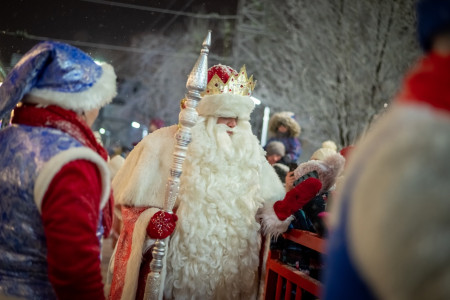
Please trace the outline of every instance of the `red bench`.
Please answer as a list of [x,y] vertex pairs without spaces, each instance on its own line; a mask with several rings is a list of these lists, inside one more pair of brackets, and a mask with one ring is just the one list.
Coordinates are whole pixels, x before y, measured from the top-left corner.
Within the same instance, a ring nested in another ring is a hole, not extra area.
[[[295,298],[297,300],[301,300],[301,290],[307,291],[315,296],[319,297],[321,289],[321,282],[312,278],[305,273],[300,271],[295,268],[281,262],[280,259],[280,251],[273,250],[269,252],[266,267],[265,290],[264,298],[267,300],[280,300],[284,293],[284,300],[291,299],[291,293],[292,289],[296,289]],[[311,232],[293,229],[283,235],[284,238],[324,254],[325,248],[325,240],[321,238],[317,235]],[[285,286],[285,291],[283,291],[283,286]]]

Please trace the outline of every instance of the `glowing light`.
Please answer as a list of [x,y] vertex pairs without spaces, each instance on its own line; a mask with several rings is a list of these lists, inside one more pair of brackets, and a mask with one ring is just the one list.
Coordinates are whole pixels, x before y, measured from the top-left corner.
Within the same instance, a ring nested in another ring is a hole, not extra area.
[[383,107],[384,106],[385,109],[388,105],[387,103],[384,103]]
[[264,109],[264,113],[263,120],[261,138],[261,145],[265,145],[267,140],[268,125],[270,118],[270,107],[266,106]]
[[140,128],[141,124],[137,122],[133,121],[131,124],[132,127],[135,128]]
[[260,105],[261,103],[262,102],[258,99],[254,97],[250,97],[253,101],[255,104],[256,105]]
[[104,128],[100,128],[99,131],[100,134],[105,134],[106,130]]

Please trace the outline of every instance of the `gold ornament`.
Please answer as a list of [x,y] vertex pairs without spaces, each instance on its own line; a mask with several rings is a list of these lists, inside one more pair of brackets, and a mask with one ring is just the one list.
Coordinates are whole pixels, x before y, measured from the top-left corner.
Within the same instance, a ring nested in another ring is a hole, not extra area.
[[202,96],[208,95],[223,94],[229,94],[245,96],[251,96],[253,90],[256,84],[256,80],[253,82],[253,75],[248,79],[245,66],[244,64],[237,75],[231,74],[227,82],[225,84],[222,80],[217,74],[214,74],[210,81],[208,83],[205,91]]

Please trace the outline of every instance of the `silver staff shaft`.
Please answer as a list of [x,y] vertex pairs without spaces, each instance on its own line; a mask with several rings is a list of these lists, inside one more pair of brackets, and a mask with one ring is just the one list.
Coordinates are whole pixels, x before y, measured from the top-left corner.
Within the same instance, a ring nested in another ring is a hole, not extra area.
[[[191,128],[196,124],[198,115],[196,111],[196,107],[201,99],[201,93],[205,90],[207,83],[208,59],[209,48],[211,43],[211,31],[209,31],[202,45],[202,49],[200,55],[189,76],[186,85],[187,90],[186,99],[186,108],[182,109],[179,115],[179,127],[175,135],[176,143],[174,151],[172,155],[173,159],[169,177],[167,182],[164,206],[164,211],[171,213],[178,195],[180,179],[182,172],[182,166],[186,156],[188,146],[191,140]],[[163,268],[163,261],[165,254],[166,248],[169,238],[162,240],[156,240],[152,253],[153,258],[150,264],[150,273],[147,278],[144,299],[158,299],[161,286],[161,272]]]

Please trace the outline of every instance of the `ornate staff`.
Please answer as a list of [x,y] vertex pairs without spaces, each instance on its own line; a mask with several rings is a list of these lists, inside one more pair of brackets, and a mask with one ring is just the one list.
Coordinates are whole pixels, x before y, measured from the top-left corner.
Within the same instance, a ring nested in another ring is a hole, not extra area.
[[[207,85],[207,75],[208,63],[207,58],[211,41],[211,32],[210,30],[202,44],[202,49],[200,55],[189,76],[186,85],[188,91],[186,95],[186,108],[181,110],[179,117],[179,127],[175,136],[177,142],[173,154],[173,160],[166,188],[165,200],[163,210],[172,214],[172,209],[178,195],[180,179],[182,172],[182,166],[186,156],[187,148],[191,140],[191,129],[196,123],[198,115],[196,109],[198,103],[201,99],[201,94],[205,89]],[[163,268],[163,259],[165,255],[166,243],[170,237],[162,240],[158,239],[155,243],[152,252],[153,259],[150,265],[151,272],[147,278],[144,299],[158,299],[161,281],[161,272]]]

